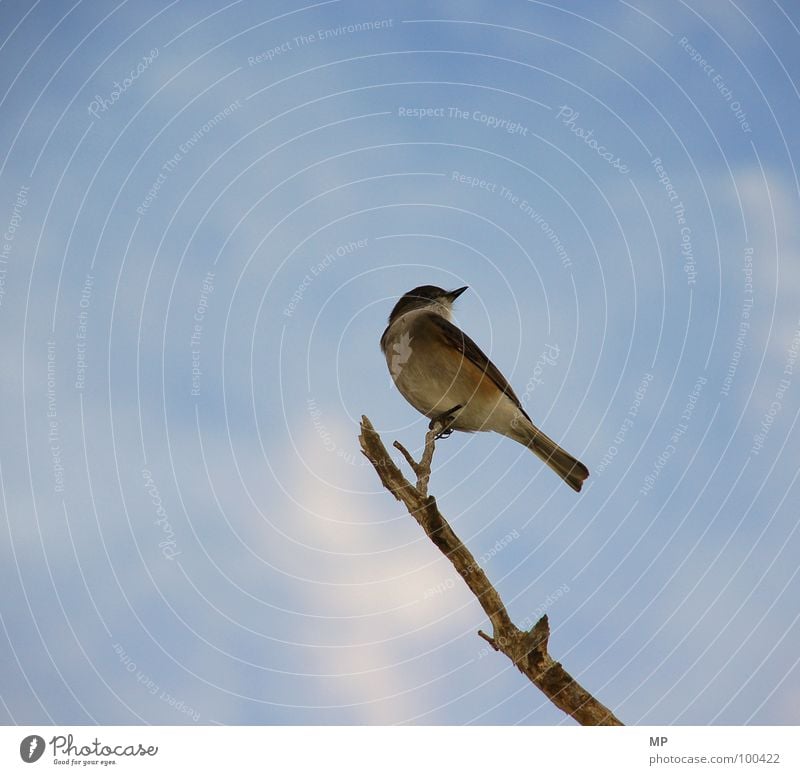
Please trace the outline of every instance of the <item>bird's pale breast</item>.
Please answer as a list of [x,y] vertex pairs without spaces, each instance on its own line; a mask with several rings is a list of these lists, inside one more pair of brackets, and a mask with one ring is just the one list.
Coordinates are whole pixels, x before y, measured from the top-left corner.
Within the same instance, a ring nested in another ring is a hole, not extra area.
[[466,431],[491,430],[507,427],[511,417],[517,416],[518,410],[514,403],[501,391],[488,375],[456,349],[447,343],[435,327],[427,323],[424,313],[410,313],[395,321],[387,337],[385,354],[391,375],[399,391],[418,411],[432,419],[458,405],[462,405],[453,428]]

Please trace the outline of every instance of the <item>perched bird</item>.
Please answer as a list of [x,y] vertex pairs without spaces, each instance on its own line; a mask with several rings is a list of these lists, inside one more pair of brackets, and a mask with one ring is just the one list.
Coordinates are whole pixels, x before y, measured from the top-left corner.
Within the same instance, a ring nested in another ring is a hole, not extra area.
[[441,435],[447,435],[454,430],[467,431],[495,431],[528,447],[576,491],[580,491],[583,482],[589,475],[588,469],[535,426],[501,372],[469,337],[451,322],[452,304],[468,287],[447,291],[435,286],[424,285],[407,292],[394,306],[380,342],[392,378],[399,391],[414,408],[431,419],[430,428],[438,422],[443,429]]

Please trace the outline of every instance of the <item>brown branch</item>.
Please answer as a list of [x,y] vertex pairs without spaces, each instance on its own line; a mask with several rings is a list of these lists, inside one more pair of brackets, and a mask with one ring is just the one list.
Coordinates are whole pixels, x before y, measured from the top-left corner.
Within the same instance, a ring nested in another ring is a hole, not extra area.
[[423,458],[418,464],[403,446],[395,442],[417,477],[416,487],[409,482],[392,460],[380,437],[366,416],[362,416],[360,442],[363,453],[372,463],[385,488],[401,501],[436,546],[449,560],[475,596],[491,622],[493,630],[491,637],[479,630],[479,634],[495,649],[508,657],[518,669],[558,707],[582,725],[623,725],[613,713],[576,682],[548,653],[549,625],[547,615],[543,616],[529,631],[522,631],[512,622],[502,600],[482,569],[439,511],[435,498],[426,494],[436,435],[442,428],[435,427],[427,433]]

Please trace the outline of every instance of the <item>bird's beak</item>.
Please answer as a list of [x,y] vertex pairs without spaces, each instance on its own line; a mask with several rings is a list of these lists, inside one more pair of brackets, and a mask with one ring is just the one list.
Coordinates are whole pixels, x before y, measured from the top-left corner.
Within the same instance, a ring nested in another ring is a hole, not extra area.
[[468,289],[468,286],[465,286],[452,291],[451,290],[447,295],[451,302],[458,298],[462,293]]

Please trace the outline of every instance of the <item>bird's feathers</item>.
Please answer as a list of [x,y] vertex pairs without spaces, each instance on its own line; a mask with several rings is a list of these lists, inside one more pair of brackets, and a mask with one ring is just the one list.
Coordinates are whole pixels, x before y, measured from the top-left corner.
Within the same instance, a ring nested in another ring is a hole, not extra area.
[[490,379],[502,393],[509,397],[526,418],[530,419],[512,388],[504,376],[473,340],[460,329],[439,315],[431,315],[430,320],[446,345],[455,349],[468,361],[477,367],[479,371]]

